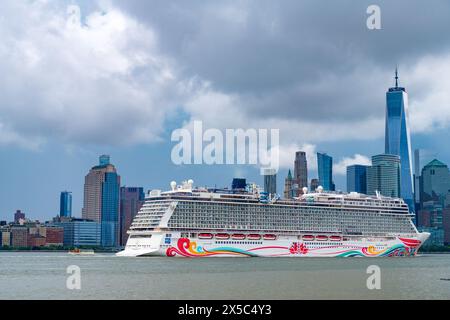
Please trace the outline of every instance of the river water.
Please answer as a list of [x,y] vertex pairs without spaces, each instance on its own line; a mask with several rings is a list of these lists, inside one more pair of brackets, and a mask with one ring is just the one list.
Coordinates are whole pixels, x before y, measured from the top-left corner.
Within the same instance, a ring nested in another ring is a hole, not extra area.
[[[111,254],[96,254],[92,256],[74,256],[61,252],[0,252],[0,299],[191,299],[195,300],[208,299],[450,299],[450,254],[426,254],[411,258],[216,258],[194,259],[157,257],[147,258],[133,258],[117,257]],[[70,275],[66,272],[69,266],[79,266],[81,290],[69,290],[66,283]],[[367,273],[367,268],[372,265],[380,267],[380,289],[367,289],[367,279],[372,275]]]

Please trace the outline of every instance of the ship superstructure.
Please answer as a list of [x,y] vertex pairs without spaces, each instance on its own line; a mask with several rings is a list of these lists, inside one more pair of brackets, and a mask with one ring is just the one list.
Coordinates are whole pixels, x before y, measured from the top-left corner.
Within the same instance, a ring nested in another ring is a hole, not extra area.
[[124,251],[117,254],[121,256],[161,256],[202,257],[247,256],[279,257],[390,256],[404,256],[415,255],[423,242],[428,238],[429,234],[418,232],[413,223],[407,205],[402,199],[384,197],[380,195],[370,196],[354,193],[347,194],[323,192],[321,187],[311,193],[305,188],[302,196],[292,199],[271,198],[256,188],[243,192],[235,193],[229,190],[218,190],[202,188],[193,188],[193,181],[190,180],[179,186],[172,182],[170,191],[163,192],[155,190],[149,193],[143,206],[133,221],[129,231],[129,238]]

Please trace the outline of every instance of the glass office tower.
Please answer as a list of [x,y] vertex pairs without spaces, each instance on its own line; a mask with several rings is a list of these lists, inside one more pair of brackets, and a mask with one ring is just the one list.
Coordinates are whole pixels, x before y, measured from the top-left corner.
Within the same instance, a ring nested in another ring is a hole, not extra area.
[[335,188],[332,177],[332,168],[333,164],[332,157],[330,156],[325,153],[317,153],[319,183],[323,188],[326,191],[335,191]]
[[120,178],[114,165],[109,162],[109,156],[100,156],[99,165],[93,167],[85,177],[84,194],[84,202],[82,212],[83,219],[93,220],[101,224],[101,245],[105,247],[111,247],[119,245],[119,222],[120,190]]
[[347,167],[347,192],[356,192],[364,194],[367,194],[367,180],[366,176],[367,170],[367,166],[363,165],[352,165]]
[[71,217],[72,209],[72,196],[71,192],[66,191],[62,191],[60,195],[60,217]]
[[264,172],[264,191],[273,196],[277,194],[277,190],[276,181],[277,177],[275,169],[265,169]]
[[400,196],[400,157],[397,155],[382,154],[378,155],[372,156],[372,166],[367,166],[367,195],[376,195],[377,190],[381,195],[385,196],[397,198]]
[[120,178],[116,172],[105,172],[105,180],[103,184],[102,197],[102,208],[101,231],[101,241],[103,247],[111,247],[119,245],[119,210]]
[[400,195],[408,205],[411,211],[414,212],[413,180],[410,136],[408,121],[408,96],[404,87],[398,87],[398,74],[396,69],[395,76],[395,87],[389,89],[386,95],[386,115],[385,138],[385,153],[400,156]]
[[306,153],[302,151],[297,151],[295,156],[294,169],[294,179],[300,190],[304,187],[308,187],[307,163]]

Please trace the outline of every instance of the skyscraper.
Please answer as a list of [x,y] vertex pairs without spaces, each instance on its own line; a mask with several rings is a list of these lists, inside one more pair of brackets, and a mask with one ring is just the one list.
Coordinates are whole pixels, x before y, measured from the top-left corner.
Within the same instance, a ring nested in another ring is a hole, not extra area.
[[117,173],[116,168],[109,161],[109,156],[104,155],[100,157],[100,162],[98,166],[94,166],[85,177],[84,194],[84,205],[82,211],[82,215],[83,219],[89,219],[101,223],[101,245],[107,247],[117,246],[119,243],[119,215],[120,177]]
[[72,213],[72,193],[67,191],[63,191],[60,195],[60,217],[71,217]]
[[287,177],[285,178],[284,193],[284,198],[286,199],[290,199],[293,197],[292,190],[293,184],[293,180],[291,172],[291,170],[289,169]]
[[276,170],[274,169],[265,169],[264,172],[264,191],[272,195],[272,196],[277,194],[276,181]]
[[306,153],[302,151],[297,151],[295,156],[294,169],[294,183],[298,185],[298,189],[301,191],[303,187],[308,187],[307,161],[306,157]]
[[390,197],[400,197],[400,157],[396,155],[380,154],[372,157],[372,166],[367,167],[367,194],[371,195],[375,195],[378,190],[382,195]]
[[317,153],[319,183],[323,188],[326,191],[334,191],[335,187],[333,182],[332,171],[333,162],[332,157],[328,155],[325,153]]
[[14,215],[14,223],[18,224],[22,218],[23,221],[25,218],[25,213],[21,212],[21,210],[16,210],[16,213]]
[[367,194],[367,166],[363,165],[352,165],[347,167],[347,192],[356,192],[364,194]]
[[431,243],[439,245],[450,242],[450,172],[447,165],[436,159],[434,159],[423,167],[421,174],[421,183],[420,208],[416,214],[417,216],[418,227],[422,230],[428,231],[432,234]]
[[412,169],[412,164],[410,138],[408,119],[408,96],[404,87],[398,87],[398,74],[396,69],[395,74],[395,87],[389,88],[386,94],[386,114],[385,137],[385,153],[400,156],[401,169],[400,178],[400,186],[401,196],[409,206],[410,210],[414,212],[413,182]]
[[420,159],[420,151],[421,150],[417,149],[414,152],[414,189],[415,209],[416,213],[420,207],[420,200],[421,186],[420,188],[421,182]]
[[433,198],[436,200],[442,199],[446,197],[446,195],[450,193],[450,172],[448,166],[437,159],[436,158],[423,167],[421,175],[422,175],[423,190],[423,200],[426,201],[433,200]]
[[131,225],[133,219],[136,215],[142,206],[145,198],[144,191],[142,187],[121,187],[120,190],[120,245],[123,246],[125,245],[128,238],[127,231]]

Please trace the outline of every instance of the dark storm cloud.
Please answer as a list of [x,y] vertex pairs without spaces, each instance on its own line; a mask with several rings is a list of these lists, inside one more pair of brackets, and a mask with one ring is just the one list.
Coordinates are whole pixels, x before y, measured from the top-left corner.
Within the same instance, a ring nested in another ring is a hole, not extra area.
[[[211,1],[144,1],[140,0],[122,1],[116,0],[116,4],[156,30],[163,53],[172,57],[180,64],[186,77],[196,75],[210,82],[214,89],[225,93],[239,95],[243,108],[248,114],[284,118],[298,117],[316,122],[325,116],[331,119],[348,119],[355,116],[376,117],[383,114],[384,92],[392,83],[393,70],[397,64],[406,69],[424,55],[437,55],[448,52],[450,44],[450,2],[444,0],[431,2],[417,1]],[[375,3],[381,7],[382,30],[370,30],[366,29],[367,7]],[[407,74],[401,73],[402,79],[407,78]]]

